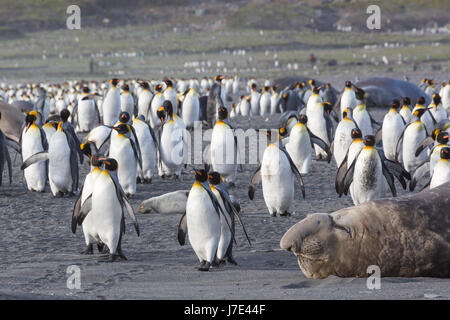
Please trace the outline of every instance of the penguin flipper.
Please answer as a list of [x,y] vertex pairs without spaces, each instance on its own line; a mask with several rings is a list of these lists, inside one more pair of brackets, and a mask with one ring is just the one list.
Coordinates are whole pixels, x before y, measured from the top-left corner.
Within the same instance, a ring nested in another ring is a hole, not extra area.
[[186,212],[184,212],[180,220],[178,228],[178,241],[181,246],[182,246],[185,244],[187,231],[187,223]]
[[140,150],[138,142],[136,137],[134,138],[137,140],[133,141],[133,139],[129,139],[135,157],[139,167],[142,171],[142,159]]
[[421,152],[434,142],[433,138],[429,136],[424,139],[416,150],[415,155],[417,158]]
[[[4,153],[6,160],[8,168],[9,175],[9,179],[10,185],[12,182],[12,164],[9,152],[5,144],[4,146]],[[3,170],[1,170],[0,173],[1,174]]]
[[78,220],[81,207],[81,201],[84,185],[84,183],[82,186],[79,194],[74,205],[72,216],[72,231],[75,235]]
[[378,145],[381,140],[382,142],[382,125],[378,130],[375,135],[375,145]]
[[8,138],[9,137],[3,136],[5,137],[6,145],[10,147],[18,153],[20,154],[21,152],[21,145],[15,141]]
[[303,198],[304,200],[305,198],[305,189],[303,180],[301,175],[297,168],[286,149],[282,148],[279,149],[286,155],[286,156],[290,164],[291,169],[294,174],[295,175],[300,186]]
[[345,176],[347,169],[348,163],[347,165],[348,156],[348,152],[345,157],[341,163],[338,169],[335,180],[335,188],[336,192],[340,195],[338,196],[341,197],[343,193],[343,184]]
[[405,126],[397,142],[396,149],[395,157],[395,161],[399,161],[398,157],[400,153],[399,147],[400,147],[402,141],[403,141],[404,134],[406,130],[406,128],[413,122],[411,122]]
[[[205,166],[206,165],[211,165],[211,144],[208,144],[205,148],[203,153],[204,159]],[[207,171],[209,171],[208,169]]]
[[40,161],[44,161],[49,159],[49,156],[48,151],[42,151],[31,156],[21,164],[21,170],[23,170],[35,163]]
[[137,235],[138,236],[140,236],[140,231],[138,223],[133,209],[127,198],[123,192],[123,190],[121,190],[123,203],[121,207],[125,206],[125,208],[133,222]]
[[253,200],[257,185],[258,185],[261,180],[261,166],[260,164],[253,174],[251,180],[250,184],[248,188],[248,195],[251,201],[252,200]]
[[320,138],[316,136],[307,128],[308,132],[310,136],[311,144],[315,144],[324,150],[327,154],[327,162],[329,163],[331,159],[332,154],[331,153],[330,148],[325,141],[324,141]]
[[397,195],[397,194],[394,182],[394,178],[392,174],[386,166],[384,162],[382,161],[381,160],[382,166],[382,172],[384,177],[385,177],[390,189],[393,196],[394,197],[398,196]]
[[243,229],[245,235],[248,241],[250,246],[252,246],[252,245],[247,232],[240,216],[228,193],[220,188],[216,188],[220,194],[229,213],[232,221],[233,227],[233,231],[234,229],[234,224],[233,213],[235,217],[236,216],[239,221],[239,222]]
[[412,174],[411,181],[409,187],[410,192],[414,191],[418,181],[423,177],[425,173],[430,171],[430,164],[428,161],[424,161],[423,163],[418,166]]
[[345,194],[343,195],[347,195],[350,186],[353,181],[354,171],[357,160],[360,154],[363,149],[361,149],[357,154],[353,160],[352,164],[348,168],[343,179],[343,188],[340,190]]
[[90,194],[86,199],[81,207],[78,212],[76,221],[78,225],[82,225],[82,224],[84,220],[88,214],[92,209],[92,194]]

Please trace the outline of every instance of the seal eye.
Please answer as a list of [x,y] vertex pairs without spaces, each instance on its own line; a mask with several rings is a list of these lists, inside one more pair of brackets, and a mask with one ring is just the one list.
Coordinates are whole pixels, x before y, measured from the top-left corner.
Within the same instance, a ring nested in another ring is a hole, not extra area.
[[352,234],[350,228],[345,227],[337,224],[331,216],[328,217],[330,218],[332,227],[336,228],[336,229],[344,231],[348,234],[350,238],[352,238]]

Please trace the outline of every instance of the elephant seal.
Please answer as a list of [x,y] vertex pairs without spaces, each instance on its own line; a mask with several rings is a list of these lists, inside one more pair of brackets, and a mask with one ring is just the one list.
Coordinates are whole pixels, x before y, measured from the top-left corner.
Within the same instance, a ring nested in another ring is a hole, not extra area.
[[8,139],[12,140],[19,143],[21,134],[22,125],[24,122],[24,114],[14,107],[0,100],[0,111],[2,115],[0,122],[0,128]]
[[349,208],[345,208],[329,214],[318,213],[310,215],[290,228],[281,239],[280,244],[282,249],[293,252],[297,257],[300,268],[307,278],[325,278],[331,275],[342,277],[368,277],[367,268],[371,265],[379,266],[382,277],[450,277],[450,209],[450,182],[435,188],[419,193],[396,198],[380,199]]
[[189,193],[189,190],[179,190],[145,200],[141,203],[138,209],[138,212],[143,214],[150,213],[184,213],[186,209],[186,204]]
[[[381,108],[388,109],[394,99],[399,99],[402,97],[409,97],[411,100],[414,107],[417,99],[422,96],[426,99],[426,105],[428,105],[431,101],[430,97],[419,87],[412,83],[397,79],[385,77],[372,77],[357,82],[353,86],[363,89],[367,95],[366,102],[366,106],[370,108]],[[340,96],[334,107],[336,108],[340,108],[340,101],[341,97]]]

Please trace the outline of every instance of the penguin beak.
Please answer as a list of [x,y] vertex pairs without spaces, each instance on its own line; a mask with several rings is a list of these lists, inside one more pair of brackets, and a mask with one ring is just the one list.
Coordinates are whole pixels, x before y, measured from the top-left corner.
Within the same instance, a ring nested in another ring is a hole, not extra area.
[[25,133],[26,132],[27,132],[31,124],[32,123],[28,123],[26,127]]
[[162,125],[164,125],[165,121],[164,117],[162,117],[160,118]]

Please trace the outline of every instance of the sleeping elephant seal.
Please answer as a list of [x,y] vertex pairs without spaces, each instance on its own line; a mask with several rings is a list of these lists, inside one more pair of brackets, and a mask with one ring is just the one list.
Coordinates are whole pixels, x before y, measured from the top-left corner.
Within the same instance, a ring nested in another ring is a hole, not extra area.
[[[366,102],[366,106],[370,108],[381,108],[388,109],[394,99],[399,99],[402,97],[409,97],[411,100],[414,107],[417,99],[422,96],[426,99],[426,105],[428,105],[431,101],[429,96],[420,88],[414,84],[409,82],[397,79],[385,77],[372,77],[359,81],[353,85],[364,90],[367,95]],[[340,108],[340,96],[335,106],[335,108]]]
[[189,190],[179,190],[145,200],[141,203],[138,209],[138,212],[143,214],[148,213],[184,213],[186,209],[186,204],[189,193]]
[[280,244],[282,249],[293,252],[297,256],[300,269],[309,278],[325,278],[331,275],[342,277],[368,277],[367,268],[372,264],[380,267],[382,277],[450,277],[450,195],[450,182],[436,188],[416,194],[395,198],[376,200],[353,207],[345,208],[329,214],[316,213],[307,217],[290,228],[281,239]]
[[25,117],[22,112],[10,105],[0,100],[0,111],[2,115],[0,122],[0,128],[8,139],[12,140],[18,143],[20,140],[22,124],[24,123],[24,119]]

